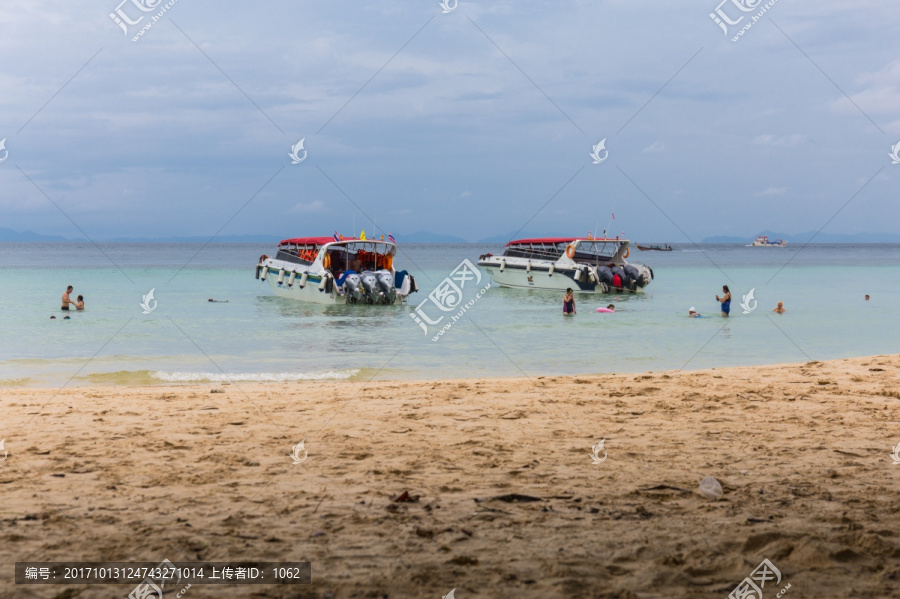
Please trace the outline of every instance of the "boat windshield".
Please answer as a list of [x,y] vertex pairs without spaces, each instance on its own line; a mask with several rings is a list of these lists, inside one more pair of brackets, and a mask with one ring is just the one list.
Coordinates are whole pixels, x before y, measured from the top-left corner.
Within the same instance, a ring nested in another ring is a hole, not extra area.
[[346,271],[351,270],[357,272],[372,271],[385,269],[392,270],[392,259],[396,252],[396,246],[390,243],[377,241],[357,241],[330,243],[327,248],[329,259],[329,266],[333,273],[337,276]]
[[316,243],[312,242],[300,242],[288,241],[279,245],[276,259],[291,262],[303,264],[311,264],[316,258],[318,254],[320,246]]
[[576,252],[573,261],[580,263],[588,263],[596,266],[609,263],[615,255],[619,246],[619,242],[610,241],[588,240],[579,240],[576,245]]
[[566,247],[566,242],[536,242],[532,243],[526,243],[507,246],[503,255],[509,257],[517,257],[536,260],[546,260],[557,261],[563,254]]

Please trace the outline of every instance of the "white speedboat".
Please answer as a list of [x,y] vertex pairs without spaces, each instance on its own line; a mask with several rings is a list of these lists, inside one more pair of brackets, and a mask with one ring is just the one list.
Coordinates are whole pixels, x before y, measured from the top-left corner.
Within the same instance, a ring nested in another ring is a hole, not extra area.
[[768,236],[764,235],[759,235],[752,243],[749,247],[784,247],[788,244],[786,241],[779,239],[770,242]]
[[570,288],[580,292],[603,293],[614,291],[642,292],[655,276],[651,268],[641,263],[629,264],[626,260],[630,253],[630,241],[621,239],[589,238],[541,238],[510,241],[502,255],[496,256],[489,254],[480,256],[478,264],[489,274],[494,282],[503,287],[563,290]]
[[256,267],[256,279],[268,280],[273,293],[280,297],[321,304],[375,304],[388,305],[405,303],[409,294],[417,290],[414,278],[407,272],[394,270],[393,261],[397,248],[394,242],[381,240],[341,239],[334,237],[312,237],[285,239],[280,242],[275,257],[261,256]]

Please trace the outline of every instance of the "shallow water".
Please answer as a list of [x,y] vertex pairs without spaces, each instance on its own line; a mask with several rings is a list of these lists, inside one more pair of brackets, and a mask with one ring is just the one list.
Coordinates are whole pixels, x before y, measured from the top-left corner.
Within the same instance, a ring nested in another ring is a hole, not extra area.
[[[475,263],[480,253],[501,253],[501,245],[404,245],[394,264],[414,274],[421,290],[412,296],[411,306],[317,306],[273,297],[268,283],[254,280],[254,267],[259,254],[272,253],[272,246],[255,244],[149,244],[1,243],[0,248],[0,386],[58,386],[64,384],[147,384],[234,381],[511,376],[597,372],[628,372],[801,361],[898,352],[898,323],[894,311],[900,297],[900,245],[821,245],[755,248],[732,245],[676,246],[674,252],[632,252],[631,260],[651,265],[656,278],[644,294],[599,296],[576,294],[578,315],[563,317],[559,292],[490,288],[438,341],[432,341],[439,327],[421,330],[409,314],[465,257]],[[58,299],[68,283],[86,297],[87,310],[63,321]],[[730,319],[721,318],[715,296],[728,283],[734,296]],[[153,312],[144,315],[139,303],[152,287],[158,304]],[[755,289],[756,309],[745,315],[739,304],[750,288]],[[596,314],[595,307],[616,304],[616,314]],[[782,299],[789,312],[780,316],[770,311]],[[707,319],[689,319],[686,313],[694,305]],[[475,295],[473,281],[463,291],[464,303]],[[450,315],[428,305],[428,316]],[[208,303],[207,298],[227,299],[228,303]]]

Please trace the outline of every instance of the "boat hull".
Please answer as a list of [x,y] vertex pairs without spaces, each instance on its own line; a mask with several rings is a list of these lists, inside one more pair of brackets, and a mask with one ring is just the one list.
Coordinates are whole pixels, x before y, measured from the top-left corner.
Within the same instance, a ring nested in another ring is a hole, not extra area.
[[637,287],[633,290],[611,288],[599,282],[591,281],[589,276],[582,274],[582,280],[578,280],[578,270],[573,267],[559,267],[555,265],[552,273],[548,265],[532,265],[529,271],[527,264],[515,264],[507,261],[502,269],[496,261],[488,260],[481,260],[479,265],[490,277],[495,284],[502,287],[525,289],[538,289],[564,291],[570,288],[576,291],[587,293],[644,292],[643,287]]
[[[343,295],[332,278],[326,285],[322,285],[323,275],[308,274],[305,285],[301,286],[301,273],[296,274],[293,285],[289,285],[289,277],[286,276],[282,282],[278,282],[280,269],[271,267],[263,267],[268,269],[266,280],[269,284],[272,291],[278,297],[309,303],[329,305],[342,304],[366,304],[365,300],[357,302],[349,295]],[[403,298],[398,293],[391,303],[380,303],[377,305],[399,305],[403,303]]]

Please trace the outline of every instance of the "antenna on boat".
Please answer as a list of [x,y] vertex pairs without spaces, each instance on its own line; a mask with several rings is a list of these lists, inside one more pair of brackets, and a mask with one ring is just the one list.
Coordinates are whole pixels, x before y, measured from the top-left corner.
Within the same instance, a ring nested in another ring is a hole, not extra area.
[[611,211],[611,215],[606,228],[604,230],[603,237],[606,238],[606,231],[610,229],[611,223],[615,218],[614,212],[615,210],[616,204],[613,205],[613,210]]

